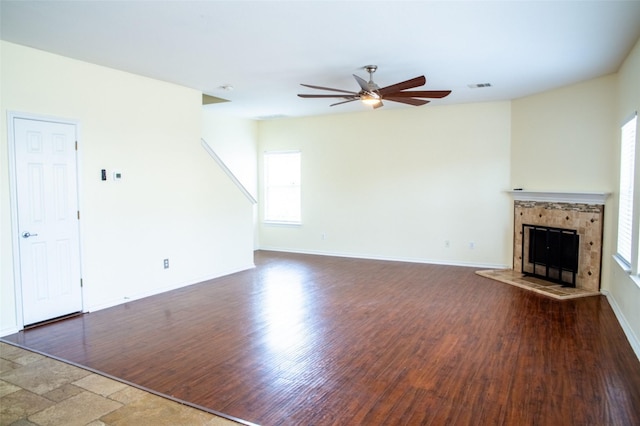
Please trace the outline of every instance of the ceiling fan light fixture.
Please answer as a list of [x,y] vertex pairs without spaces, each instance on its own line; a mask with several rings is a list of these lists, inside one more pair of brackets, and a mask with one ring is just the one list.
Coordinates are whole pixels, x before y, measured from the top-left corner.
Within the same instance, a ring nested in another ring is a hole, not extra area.
[[381,99],[379,95],[375,94],[366,94],[361,96],[361,100],[364,104],[369,105],[376,105],[380,103]]

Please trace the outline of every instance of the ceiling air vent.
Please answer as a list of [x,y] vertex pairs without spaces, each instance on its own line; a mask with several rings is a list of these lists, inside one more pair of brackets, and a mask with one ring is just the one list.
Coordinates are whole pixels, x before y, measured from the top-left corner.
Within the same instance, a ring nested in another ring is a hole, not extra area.
[[469,84],[468,87],[473,89],[474,88],[484,88],[493,86],[490,84],[492,83],[479,83],[477,84]]

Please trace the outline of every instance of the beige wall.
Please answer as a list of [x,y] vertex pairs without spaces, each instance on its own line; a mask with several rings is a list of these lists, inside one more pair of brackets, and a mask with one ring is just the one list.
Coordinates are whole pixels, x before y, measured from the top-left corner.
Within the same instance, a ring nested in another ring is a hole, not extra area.
[[[612,216],[617,215],[617,199],[619,167],[619,150],[620,124],[634,112],[640,112],[640,62],[640,40],[639,40],[618,73],[618,98],[615,121],[616,128],[615,135],[614,163],[615,191],[614,198],[616,202],[611,207]],[[609,286],[610,296],[619,312],[622,324],[628,334],[633,336],[634,349],[640,358],[640,283],[635,282],[630,277],[611,257],[616,250],[612,241],[608,259],[612,266],[609,272]],[[640,170],[640,149],[636,148],[636,171]],[[636,172],[636,188],[640,188],[640,174]],[[640,135],[640,128],[635,134]],[[617,232],[614,227],[613,232]]]
[[257,199],[257,187],[258,183],[257,170],[257,151],[258,121],[225,115],[218,110],[225,104],[214,104],[203,108],[202,117],[202,136],[253,197]]
[[[219,109],[225,105],[215,104],[203,108],[202,115],[202,137],[213,150],[221,159],[237,179],[256,201],[258,200],[258,173],[257,161],[258,155],[257,150],[258,140],[258,121],[240,118],[223,114]],[[253,245],[255,250],[259,248],[257,212],[257,204],[253,204],[252,209],[252,225],[254,241]]]
[[511,181],[512,187],[530,190],[557,191],[601,191],[610,192],[613,188],[612,174],[614,158],[613,147],[616,119],[616,75],[611,75],[578,84],[512,101]]
[[489,103],[388,110],[261,122],[259,129],[260,153],[272,150],[300,150],[302,154],[302,226],[279,226],[260,224],[260,246],[270,249],[466,265],[506,266],[511,264],[511,228],[510,197],[504,192],[509,188],[510,128],[510,102]]
[[[200,145],[201,131],[201,94],[197,91],[3,42],[1,46],[1,108],[2,128],[6,129],[6,111],[40,114],[76,120],[80,123],[80,193],[82,258],[85,309],[92,310],[229,273],[252,266],[252,207]],[[0,149],[0,204],[1,295],[0,333],[5,334],[22,326],[14,286],[11,213],[10,209],[7,132],[2,130]],[[110,172],[116,169],[123,173],[123,180],[102,182],[99,177],[102,168]],[[161,263],[164,258],[170,258],[170,269],[164,270]]]

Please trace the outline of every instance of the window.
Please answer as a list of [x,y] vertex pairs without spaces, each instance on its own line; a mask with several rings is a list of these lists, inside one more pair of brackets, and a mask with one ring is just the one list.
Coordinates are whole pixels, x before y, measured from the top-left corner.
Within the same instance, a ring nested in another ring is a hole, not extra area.
[[[637,261],[632,263],[632,256],[634,240],[634,232],[633,227],[634,215],[640,214],[640,212],[634,210],[634,190],[635,168],[635,157],[636,135],[637,113],[623,125],[621,131],[621,150],[620,173],[619,205],[618,216],[617,256],[637,274]],[[635,235],[636,240],[640,234],[637,229]]]
[[264,183],[265,196],[264,215],[265,221],[271,222],[290,223],[300,223],[301,219],[301,197],[300,182],[301,156],[300,152],[266,152],[264,156]]

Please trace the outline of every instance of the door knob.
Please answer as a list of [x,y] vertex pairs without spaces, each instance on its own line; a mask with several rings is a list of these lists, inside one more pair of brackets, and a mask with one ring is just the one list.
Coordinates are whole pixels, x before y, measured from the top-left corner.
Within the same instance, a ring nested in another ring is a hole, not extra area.
[[27,238],[35,236],[38,236],[38,234],[32,234],[28,232],[26,232],[22,234],[23,239],[24,238]]

